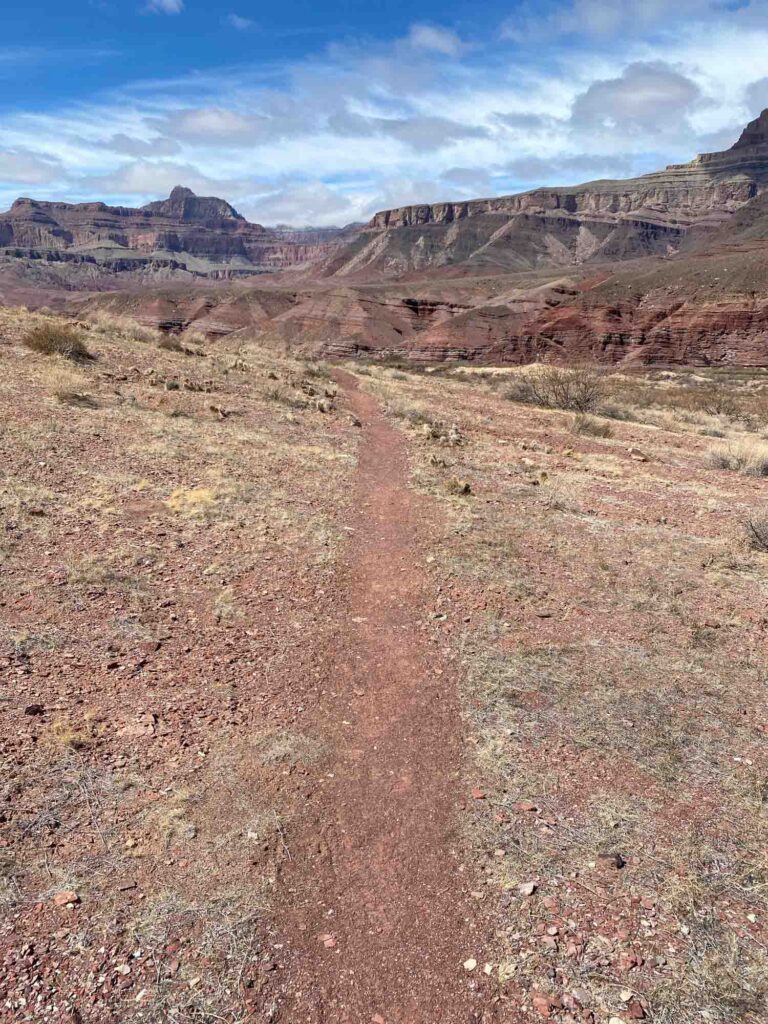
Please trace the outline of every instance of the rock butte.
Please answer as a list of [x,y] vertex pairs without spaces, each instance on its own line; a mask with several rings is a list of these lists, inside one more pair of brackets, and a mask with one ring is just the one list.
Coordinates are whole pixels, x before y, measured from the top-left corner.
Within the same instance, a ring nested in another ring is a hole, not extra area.
[[226,201],[213,197],[198,197],[190,189],[177,185],[167,199],[150,203],[140,208],[112,207],[102,203],[71,204],[20,198],[0,218],[0,247],[6,248],[6,256],[30,260],[43,259],[49,262],[90,262],[108,272],[120,274],[147,268],[156,271],[180,271],[211,278],[228,278],[289,267],[328,253],[340,231],[274,231],[247,221]]

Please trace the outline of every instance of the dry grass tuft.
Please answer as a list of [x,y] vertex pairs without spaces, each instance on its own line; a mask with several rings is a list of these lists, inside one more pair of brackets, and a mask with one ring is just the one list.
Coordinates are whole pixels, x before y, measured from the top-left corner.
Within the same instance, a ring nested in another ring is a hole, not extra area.
[[758,551],[764,552],[768,552],[768,514],[758,514],[749,518],[746,523],[746,528],[747,538],[751,548]]
[[323,748],[320,742],[309,736],[283,729],[265,732],[254,740],[253,745],[262,764],[282,764],[290,766],[315,764],[323,754]]
[[167,506],[176,513],[194,515],[206,514],[217,502],[217,494],[213,489],[205,487],[196,487],[194,488],[178,488],[174,490],[166,502]]
[[80,331],[73,327],[59,322],[43,322],[30,329],[23,337],[23,345],[32,351],[46,355],[59,355],[74,362],[84,362],[94,358],[87,348]]
[[99,402],[92,396],[85,393],[63,389],[59,389],[53,393],[59,403],[75,408],[92,409],[99,409]]
[[743,443],[731,445],[725,448],[712,451],[709,456],[710,463],[714,468],[726,470],[760,478],[768,477],[768,445],[757,443]]
[[452,477],[445,483],[445,488],[448,494],[459,496],[466,496],[472,493],[471,484],[466,480],[456,477]]
[[411,405],[396,401],[388,401],[386,408],[388,414],[402,420],[414,428],[420,428],[425,438],[450,447],[457,447],[463,444],[465,439],[457,425],[435,417],[417,405]]
[[162,336],[159,330],[144,325],[128,317],[111,314],[105,311],[99,311],[90,316],[88,321],[92,330],[104,335],[117,335],[125,339],[148,344],[158,343]]
[[188,346],[192,346],[198,349],[204,348],[208,340],[207,335],[202,331],[193,329],[189,329],[184,332],[183,337],[184,343]]
[[268,401],[283,405],[290,409],[298,411],[306,409],[310,403],[305,397],[294,392],[281,385],[276,385],[265,388],[261,395]]
[[158,348],[167,351],[183,354],[189,354],[187,349],[175,335],[167,334],[163,335],[158,343]]
[[588,436],[603,438],[610,438],[613,434],[613,430],[610,423],[606,422],[588,414],[578,413],[574,418],[571,429],[574,434]]

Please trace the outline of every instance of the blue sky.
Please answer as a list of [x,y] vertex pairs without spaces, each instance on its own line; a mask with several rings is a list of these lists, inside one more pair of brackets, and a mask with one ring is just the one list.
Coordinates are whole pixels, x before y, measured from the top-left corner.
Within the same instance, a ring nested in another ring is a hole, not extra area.
[[265,223],[344,223],[389,206],[519,191],[539,185],[632,175],[733,143],[742,125],[768,104],[768,0],[634,0],[552,0],[548,2],[352,2],[291,0],[269,6],[243,0],[216,6],[201,0],[7,0],[0,14],[0,208],[20,195],[75,201],[98,199],[135,206],[158,197],[178,183],[231,200],[245,215]]

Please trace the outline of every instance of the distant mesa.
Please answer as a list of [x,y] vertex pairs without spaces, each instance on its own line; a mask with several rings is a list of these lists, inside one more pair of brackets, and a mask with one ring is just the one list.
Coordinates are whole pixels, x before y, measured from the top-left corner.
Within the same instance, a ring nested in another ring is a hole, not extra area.
[[151,202],[140,208],[115,207],[99,202],[72,204],[19,198],[6,213],[0,214],[0,246],[8,252],[17,251],[19,258],[71,262],[75,255],[108,272],[120,274],[149,268],[172,273],[187,272],[196,276],[234,277],[285,269],[328,255],[336,245],[339,229],[330,229],[320,238],[314,229],[305,236],[299,228],[288,236],[248,221],[224,199],[198,196],[189,188],[178,184],[166,199]]
[[[5,261],[23,260],[13,273],[23,276],[34,260],[56,266],[67,287],[120,287],[118,281],[190,280],[196,277],[228,278],[301,268],[299,279],[320,279],[359,283],[441,276],[474,277],[481,275],[562,270],[650,257],[671,258],[708,233],[726,231],[734,216],[768,189],[768,109],[745,127],[735,144],[722,152],[701,154],[691,161],[628,180],[601,180],[573,186],[537,188],[523,193],[482,199],[405,206],[378,212],[366,225],[331,228],[266,227],[250,222],[223,198],[197,196],[190,188],[177,184],[166,199],[151,202],[138,209],[94,203],[72,204],[20,199],[0,219],[0,250]],[[78,265],[70,273],[64,264]]]
[[746,127],[737,142],[727,151],[700,155],[687,164],[675,165],[638,178],[614,181],[604,180],[566,187],[538,188],[524,193],[485,199],[408,206],[378,212],[354,241],[332,254],[322,272],[330,276],[359,278],[373,275],[394,278],[436,268],[462,267],[468,273],[521,270],[552,266],[570,267],[590,262],[612,261],[651,255],[667,256],[679,250],[690,229],[716,228],[768,187],[768,109]]

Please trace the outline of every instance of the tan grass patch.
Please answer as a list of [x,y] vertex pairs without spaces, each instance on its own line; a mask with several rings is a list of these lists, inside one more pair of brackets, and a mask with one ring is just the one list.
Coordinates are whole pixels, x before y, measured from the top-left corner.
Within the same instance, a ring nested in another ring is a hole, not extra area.
[[768,445],[757,442],[743,442],[711,451],[709,458],[711,464],[714,468],[726,470],[760,478],[768,477]]

